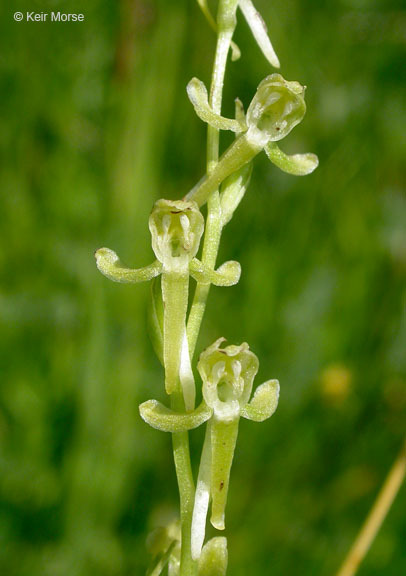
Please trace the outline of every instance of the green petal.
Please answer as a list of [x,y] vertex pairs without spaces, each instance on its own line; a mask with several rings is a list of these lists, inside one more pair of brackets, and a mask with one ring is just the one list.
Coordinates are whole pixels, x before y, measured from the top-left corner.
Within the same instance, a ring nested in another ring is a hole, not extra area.
[[157,261],[148,266],[137,269],[130,269],[123,266],[117,254],[108,248],[101,248],[95,252],[95,255],[97,267],[101,273],[111,280],[122,283],[136,283],[151,280],[160,274],[162,270],[162,265]]
[[214,112],[209,104],[207,90],[203,82],[197,78],[193,78],[187,86],[188,97],[193,105],[196,113],[202,121],[219,130],[230,130],[237,133],[243,132],[247,129],[245,124],[233,119],[227,119]]
[[212,411],[204,401],[194,410],[190,412],[181,413],[175,412],[165,406],[161,403],[155,400],[150,400],[143,403],[139,406],[140,415],[144,421],[154,428],[166,432],[184,432],[196,428],[205,422],[211,417]]
[[256,390],[252,399],[241,411],[241,416],[247,419],[257,422],[261,422],[273,415],[276,410],[278,404],[280,387],[278,380],[270,380],[259,386]]
[[318,158],[315,154],[309,153],[304,154],[288,155],[279,149],[276,143],[271,142],[265,147],[265,151],[270,161],[283,171],[290,174],[299,176],[311,174],[317,167],[319,163]]
[[224,537],[214,537],[204,545],[199,562],[199,576],[225,576],[226,574],[228,562],[227,539]]
[[192,261],[190,265],[190,273],[196,281],[202,284],[213,284],[217,286],[229,287],[238,283],[241,273],[241,267],[239,263],[235,261],[227,261],[216,270],[213,270],[205,266],[202,262],[195,258]]

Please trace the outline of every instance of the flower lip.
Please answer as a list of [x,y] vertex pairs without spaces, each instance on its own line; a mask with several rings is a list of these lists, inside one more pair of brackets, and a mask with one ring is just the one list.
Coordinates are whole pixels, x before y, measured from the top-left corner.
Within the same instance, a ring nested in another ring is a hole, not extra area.
[[193,201],[172,201],[160,199],[156,202],[152,211],[149,221],[149,226],[152,237],[152,246],[157,259],[161,262],[168,265],[172,265],[177,262],[189,262],[194,258],[197,253],[204,226],[204,219],[198,208],[197,204]]
[[287,81],[279,74],[275,73],[265,78],[259,85],[256,93],[247,111],[247,123],[252,132],[257,130],[263,134],[263,138],[267,141],[277,141],[283,139],[302,119],[305,113],[306,109],[304,98],[305,87],[295,81],[291,82]]

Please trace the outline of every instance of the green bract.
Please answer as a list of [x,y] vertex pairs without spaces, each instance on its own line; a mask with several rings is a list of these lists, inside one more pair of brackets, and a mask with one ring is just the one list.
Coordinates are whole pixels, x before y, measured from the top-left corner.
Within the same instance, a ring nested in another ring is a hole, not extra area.
[[304,97],[305,88],[295,81],[293,82],[286,81],[280,74],[275,73],[265,78],[259,85],[256,93],[247,111],[246,119],[248,127],[248,138],[263,141],[263,145],[270,141],[277,141],[283,139],[303,118],[306,111],[306,107]]

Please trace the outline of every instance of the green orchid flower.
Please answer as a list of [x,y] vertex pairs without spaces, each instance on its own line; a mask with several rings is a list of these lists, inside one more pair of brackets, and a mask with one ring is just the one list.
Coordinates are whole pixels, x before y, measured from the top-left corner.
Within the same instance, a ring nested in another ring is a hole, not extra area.
[[241,110],[241,105],[238,106],[238,116],[234,119],[226,118],[214,112],[209,103],[207,89],[199,79],[193,78],[187,86],[188,95],[198,116],[205,122],[217,129],[234,131],[238,136],[221,157],[214,170],[201,179],[198,183],[186,196],[186,200],[194,200],[201,206],[224,180],[251,162],[253,158],[263,150],[274,164],[285,172],[296,175],[305,175],[311,173],[318,165],[318,157],[313,154],[299,154],[290,156],[281,151],[276,143],[287,136],[290,132],[304,117],[306,110],[304,95],[306,89],[297,82],[286,81],[280,74],[275,73],[268,76],[261,82],[245,116]]
[[225,512],[231,467],[237,438],[240,417],[259,422],[269,418],[276,410],[279,394],[279,384],[277,380],[270,380],[259,386],[250,401],[254,379],[259,367],[258,359],[246,343],[236,346],[232,345],[220,348],[225,339],[221,338],[201,354],[198,365],[198,370],[203,382],[203,399],[207,406],[212,409],[212,417],[208,423],[196,491],[192,525],[192,556],[196,559],[200,557],[205,531],[206,518],[210,499],[211,499],[211,522],[214,527],[221,530],[225,528]]
[[124,266],[115,252],[107,248],[100,248],[95,254],[98,269],[111,280],[123,283],[135,283],[150,280],[161,274],[161,283],[163,306],[163,333],[161,339],[163,343],[163,359],[165,371],[165,387],[168,394],[172,394],[180,382],[183,392],[186,409],[193,410],[195,402],[195,385],[191,367],[186,332],[186,317],[188,301],[189,276],[202,283],[210,283],[220,286],[231,286],[238,282],[241,271],[239,263],[232,261],[226,262],[216,270],[207,269],[196,257],[204,227],[204,220],[195,201],[171,201],[162,199],[155,203],[149,221],[149,226],[152,237],[152,247],[157,259],[151,265],[137,269],[129,269]]

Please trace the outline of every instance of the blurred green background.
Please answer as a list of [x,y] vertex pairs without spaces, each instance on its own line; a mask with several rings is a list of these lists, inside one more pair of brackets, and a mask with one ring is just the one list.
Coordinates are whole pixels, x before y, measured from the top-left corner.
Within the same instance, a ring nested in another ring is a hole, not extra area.
[[[102,245],[113,247],[131,267],[148,264],[152,259],[147,221],[153,202],[160,197],[179,198],[204,174],[206,132],[187,99],[184,87],[193,75],[209,83],[215,38],[193,0],[20,0],[0,5],[1,172],[0,176],[1,268],[0,315],[0,573],[9,576],[136,576],[144,574],[148,559],[144,540],[151,529],[176,515],[178,503],[169,436],[151,429],[138,418],[138,403],[151,398],[164,399],[161,369],[147,337],[146,320],[149,286],[114,285],[97,273],[92,252]],[[285,77],[307,85],[308,114],[282,145],[285,152],[317,152],[320,169],[303,179],[281,173],[261,154],[256,160],[251,187],[233,221],[225,229],[219,260],[238,259],[244,272],[238,286],[228,289],[212,288],[198,351],[222,335],[234,344],[247,340],[261,362],[257,384],[274,377],[281,382],[280,406],[274,417],[260,426],[243,420],[232,475],[228,509],[229,576],[296,574],[326,576],[334,574],[352,542],[398,452],[405,430],[406,395],[405,326],[406,218],[405,175],[406,139],[406,11],[402,0],[256,1],[266,21]],[[396,576],[406,573],[406,491],[404,486],[360,572],[359,576]],[[247,105],[261,79],[271,71],[255,44],[240,13],[236,36],[243,58],[229,66],[223,111],[230,116],[236,95]],[[83,23],[14,22],[15,10],[84,12]],[[194,464],[198,461],[202,430],[191,435]]]

